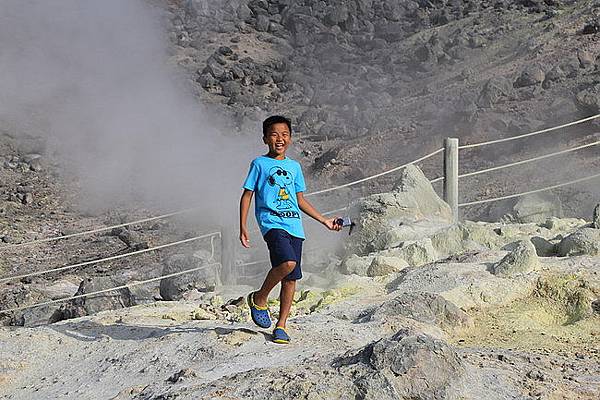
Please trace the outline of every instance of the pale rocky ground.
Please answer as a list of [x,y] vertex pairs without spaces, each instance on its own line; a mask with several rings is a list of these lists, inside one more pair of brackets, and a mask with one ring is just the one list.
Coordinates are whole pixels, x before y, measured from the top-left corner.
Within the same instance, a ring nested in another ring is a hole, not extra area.
[[[257,329],[248,319],[242,299],[256,285],[209,288],[202,275],[180,301],[165,301],[158,284],[87,301],[1,316],[0,341],[0,397],[18,399],[74,398],[105,399],[241,398],[372,399],[600,399],[599,229],[579,229],[589,222],[599,194],[597,184],[588,183],[560,189],[553,196],[470,208],[464,215],[504,222],[450,224],[446,208],[415,172],[409,195],[387,191],[399,181],[397,173],[316,201],[322,210],[345,206],[350,199],[360,227],[349,239],[343,235],[344,250],[305,253],[304,295],[290,324],[292,344],[281,347],[270,342],[270,331]],[[462,143],[505,137],[578,119],[600,111],[599,78],[598,3],[585,1],[434,2],[357,1],[345,15],[342,2],[235,0],[225,10],[208,1],[150,1],[168,10],[171,62],[185,71],[199,100],[222,112],[236,134],[254,135],[259,118],[276,111],[291,116],[298,136],[292,154],[303,163],[313,188],[322,188],[383,171],[439,147],[444,136],[459,136]],[[157,209],[118,204],[110,212],[98,215],[78,199],[77,182],[61,176],[39,138],[24,138],[3,128],[0,132],[0,246],[156,215]],[[95,289],[160,275],[173,257],[191,256],[191,263],[206,263],[210,242],[198,244],[60,274],[0,284],[0,309],[73,295],[89,277]],[[129,228],[140,240],[128,245],[116,234],[103,234],[30,248],[26,251],[4,250],[0,259],[1,276],[130,252],[138,244],[157,245],[207,231],[209,227],[177,219]],[[461,200],[494,197],[583,176],[600,166],[597,149],[591,148],[566,157],[466,180],[461,183]],[[589,123],[530,141],[461,154],[461,171],[475,170],[597,140],[597,124]],[[420,165],[430,179],[439,176],[443,160],[438,156]],[[584,244],[580,255],[562,238],[578,230]],[[264,257],[264,251],[236,257],[244,262]],[[247,80],[226,73],[242,64]],[[533,209],[540,213],[526,223],[518,219]],[[62,318],[80,317],[47,324],[58,309]],[[516,83],[531,66],[527,87]],[[312,236],[312,247],[318,249],[320,237]],[[530,242],[534,243],[539,257],[532,254]]]
[[[597,399],[600,394],[600,268],[599,229],[581,219],[547,218],[538,223],[450,223],[449,209],[435,194],[419,169],[410,167],[403,173],[395,191],[365,198],[354,204],[359,214],[359,229],[347,241],[345,251],[307,266],[307,276],[297,296],[289,329],[293,341],[288,347],[271,343],[269,330],[258,329],[250,322],[243,297],[252,286],[223,286],[209,293],[190,292],[186,300],[139,305],[37,327],[1,329],[0,382],[3,395],[10,399],[50,398],[113,399],[290,399]],[[123,294],[101,296],[100,301],[111,301]]]

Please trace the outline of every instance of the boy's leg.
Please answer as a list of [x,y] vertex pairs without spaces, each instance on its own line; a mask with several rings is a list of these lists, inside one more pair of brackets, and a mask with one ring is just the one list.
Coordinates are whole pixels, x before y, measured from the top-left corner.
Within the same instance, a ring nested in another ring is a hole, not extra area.
[[271,269],[268,274],[263,283],[260,290],[254,293],[253,299],[255,304],[259,306],[266,306],[268,299],[269,294],[276,285],[281,282],[283,285],[283,280],[290,272],[294,270],[296,263],[295,261],[285,261],[276,267]]
[[285,279],[281,281],[280,302],[280,309],[279,318],[277,322],[276,326],[285,328],[286,324],[290,311],[294,296],[296,285],[296,280]]

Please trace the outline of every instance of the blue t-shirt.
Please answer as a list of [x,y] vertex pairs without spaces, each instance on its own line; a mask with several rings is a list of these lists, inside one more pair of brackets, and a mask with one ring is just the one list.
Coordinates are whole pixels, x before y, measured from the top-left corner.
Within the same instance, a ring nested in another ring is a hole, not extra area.
[[266,234],[270,229],[276,228],[286,230],[290,235],[304,239],[305,238],[297,196],[297,192],[304,192],[306,188],[304,179],[300,164],[289,158],[279,160],[265,156],[260,156],[253,160],[243,187],[255,193],[255,214],[262,235]]

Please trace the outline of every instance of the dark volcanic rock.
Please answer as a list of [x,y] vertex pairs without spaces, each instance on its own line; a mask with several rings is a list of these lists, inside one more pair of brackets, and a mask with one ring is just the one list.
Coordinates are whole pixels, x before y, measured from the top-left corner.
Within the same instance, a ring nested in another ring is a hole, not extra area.
[[442,341],[423,334],[412,335],[405,331],[401,331],[390,338],[383,339],[367,346],[355,356],[337,361],[339,365],[343,365],[342,370],[351,369],[360,398],[385,400],[390,399],[425,399],[436,400],[446,399],[451,388],[464,374],[465,368],[455,351],[449,345]]
[[213,291],[218,281],[218,274],[217,265],[210,265],[210,255],[203,252],[198,252],[192,255],[182,254],[176,254],[169,257],[162,271],[162,275],[166,275],[199,268],[201,268],[192,272],[168,278],[165,278],[160,281],[160,294],[163,299],[168,300],[179,300],[183,298],[184,294],[192,290],[197,290],[202,292]]
[[377,320],[384,321],[389,318],[397,316],[402,316],[431,324],[450,327],[470,325],[472,322],[470,316],[455,305],[437,294],[422,292],[415,293],[404,293],[391,300],[387,301],[374,311],[371,318]]

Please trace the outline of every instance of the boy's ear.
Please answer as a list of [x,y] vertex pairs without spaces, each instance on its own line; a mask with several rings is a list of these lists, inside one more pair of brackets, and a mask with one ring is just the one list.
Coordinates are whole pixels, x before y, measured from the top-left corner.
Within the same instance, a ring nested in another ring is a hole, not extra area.
[[263,142],[264,144],[268,144],[267,141],[267,137],[265,136],[263,136]]

